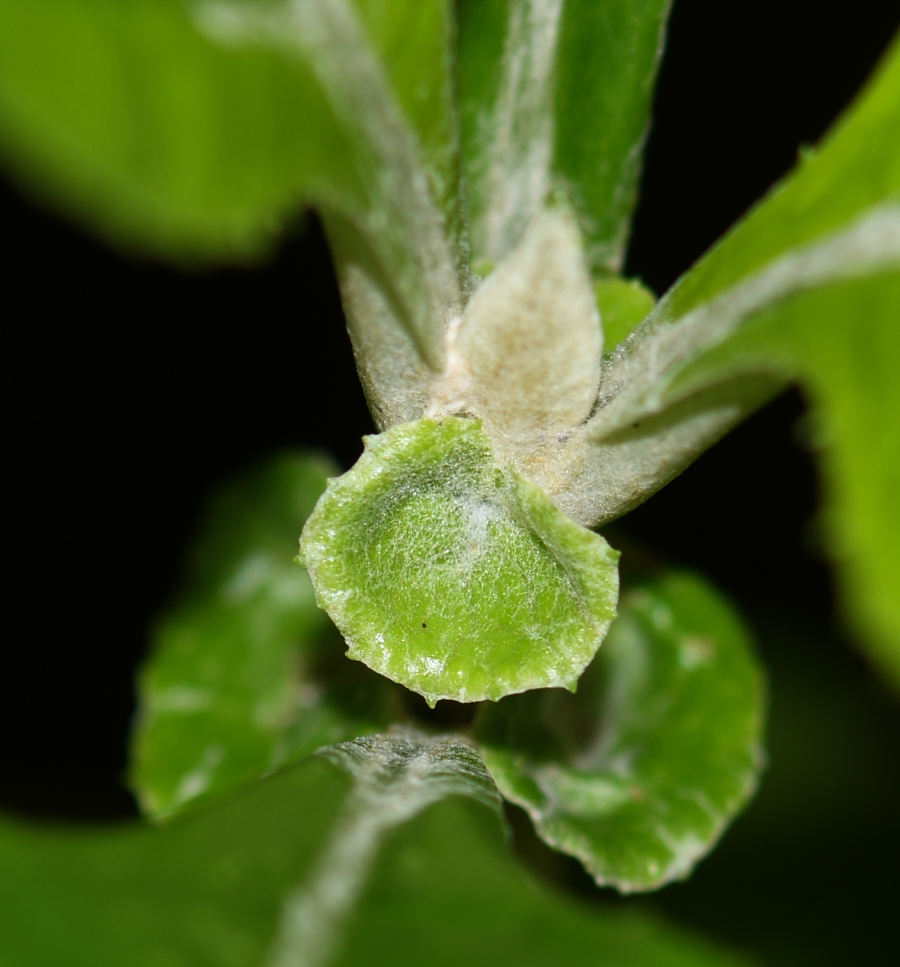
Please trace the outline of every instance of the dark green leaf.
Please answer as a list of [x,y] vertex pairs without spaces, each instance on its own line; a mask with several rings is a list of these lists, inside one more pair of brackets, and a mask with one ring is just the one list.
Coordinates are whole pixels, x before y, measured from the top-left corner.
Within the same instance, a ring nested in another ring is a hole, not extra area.
[[460,3],[460,112],[474,267],[482,273],[515,247],[528,221],[542,208],[548,192],[557,187],[567,194],[581,221],[592,266],[606,273],[620,269],[636,194],[637,179],[670,0],[507,0],[495,3],[467,0]]
[[574,696],[558,690],[533,692],[481,709],[477,734],[486,762],[505,797],[527,809],[540,835],[554,848],[578,857],[600,885],[611,885],[624,892],[654,889],[689,874],[753,791],[760,767],[763,699],[760,677],[741,623],[722,598],[696,576],[673,574],[623,594],[619,616]]
[[672,0],[565,0],[560,28],[554,111],[556,128],[553,165],[555,181],[563,185],[581,218],[590,262],[596,270],[620,271],[630,230],[631,216],[635,207],[645,139],[648,131],[655,81],[664,46],[666,25]]
[[741,961],[640,916],[590,909],[533,888],[513,862],[498,817],[496,794],[476,752],[457,740],[392,734],[331,749],[245,791],[230,802],[174,820],[161,829],[134,827],[95,831],[44,830],[0,822],[0,962],[6,967],[317,967],[365,964],[418,967],[424,959],[436,967],[494,967],[499,961],[537,967],[594,965],[599,957],[611,967],[736,967]]
[[401,716],[400,690],[343,657],[343,642],[323,611],[318,610],[308,576],[294,562],[300,530],[334,468],[320,458],[287,455],[271,461],[228,485],[211,503],[192,555],[182,597],[160,618],[153,636],[153,653],[140,678],[140,711],[135,732],[132,783],[148,815],[168,815],[200,797],[220,793],[330,744],[376,731]]

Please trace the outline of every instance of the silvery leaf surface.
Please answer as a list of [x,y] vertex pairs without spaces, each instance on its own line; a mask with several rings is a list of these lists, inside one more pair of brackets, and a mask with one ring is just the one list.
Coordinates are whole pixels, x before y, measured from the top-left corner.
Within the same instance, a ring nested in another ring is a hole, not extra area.
[[477,273],[484,274],[518,245],[531,219],[541,211],[551,191],[560,190],[573,207],[585,237],[589,264],[594,272],[605,274],[620,271],[634,203],[655,78],[663,46],[670,0],[507,0],[498,3],[464,0],[459,5],[459,93],[462,146],[473,265]]

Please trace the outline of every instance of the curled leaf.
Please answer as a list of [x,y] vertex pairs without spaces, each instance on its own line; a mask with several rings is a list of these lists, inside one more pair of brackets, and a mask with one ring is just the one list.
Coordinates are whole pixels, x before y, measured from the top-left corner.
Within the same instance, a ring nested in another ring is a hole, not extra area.
[[599,647],[614,615],[618,591],[617,554],[603,539],[567,518],[540,489],[513,470],[495,467],[490,442],[479,421],[449,417],[443,420],[423,419],[366,439],[366,451],[353,470],[331,482],[304,529],[300,550],[321,604],[349,642],[348,656],[419,693],[432,705],[443,698],[470,703],[540,687],[572,687]]
[[623,594],[622,612],[611,629],[608,642],[581,681],[577,697],[556,691],[533,692],[481,710],[476,732],[486,763],[505,797],[527,810],[542,838],[554,848],[578,858],[601,885],[612,885],[624,893],[651,890],[689,874],[753,791],[762,761],[763,694],[759,672],[740,621],[716,592],[697,577],[676,572]]

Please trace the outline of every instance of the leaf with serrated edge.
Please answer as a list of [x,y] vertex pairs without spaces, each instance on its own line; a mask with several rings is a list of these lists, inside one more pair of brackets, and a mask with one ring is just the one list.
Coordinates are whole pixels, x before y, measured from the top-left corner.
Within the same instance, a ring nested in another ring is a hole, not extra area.
[[[684,382],[708,379],[723,371],[731,373],[762,366],[774,367],[803,382],[809,397],[816,434],[814,440],[823,472],[824,521],[827,546],[844,582],[845,607],[855,626],[863,632],[862,643],[896,685],[900,685],[900,528],[897,495],[900,491],[900,290],[900,272],[825,286],[799,295],[757,316],[737,335],[684,371]],[[847,319],[860,319],[861,326],[847,326]]]
[[510,468],[496,468],[489,440],[478,421],[451,417],[440,421],[424,419],[366,439],[367,449],[353,470],[331,483],[304,528],[300,550],[320,602],[346,638],[349,656],[423,695],[430,705],[444,698],[471,703],[537,687],[573,686],[599,646],[614,615],[618,589],[617,555],[601,537],[566,518],[537,487]]
[[540,835],[554,848],[578,857],[600,885],[611,885],[623,892],[650,890],[688,875],[754,790],[761,763],[763,700],[760,677],[740,621],[721,597],[696,576],[674,574],[624,593],[620,613],[603,648],[572,696],[557,690],[512,697],[482,710],[475,730],[487,764],[505,797],[527,809]]

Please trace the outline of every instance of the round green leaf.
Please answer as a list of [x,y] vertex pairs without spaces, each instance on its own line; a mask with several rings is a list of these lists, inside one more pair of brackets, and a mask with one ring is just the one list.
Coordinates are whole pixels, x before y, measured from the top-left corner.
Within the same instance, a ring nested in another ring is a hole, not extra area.
[[613,885],[622,892],[651,890],[685,876],[709,850],[754,789],[762,761],[763,688],[741,621],[723,599],[698,577],[676,573],[623,594],[621,612],[602,651],[580,682],[577,697],[558,690],[535,692],[482,709],[476,728],[484,759],[505,797],[528,811],[540,835],[550,846],[578,858],[601,885]]
[[331,482],[304,529],[300,547],[321,607],[325,608],[348,642],[348,655],[389,678],[419,692],[432,705],[442,698],[471,703],[540,687],[572,687],[602,642],[614,614],[618,591],[617,554],[603,539],[567,518],[540,489],[513,470],[496,468],[489,440],[477,420],[448,418],[441,420],[423,419],[366,439],[366,451],[353,470]]

